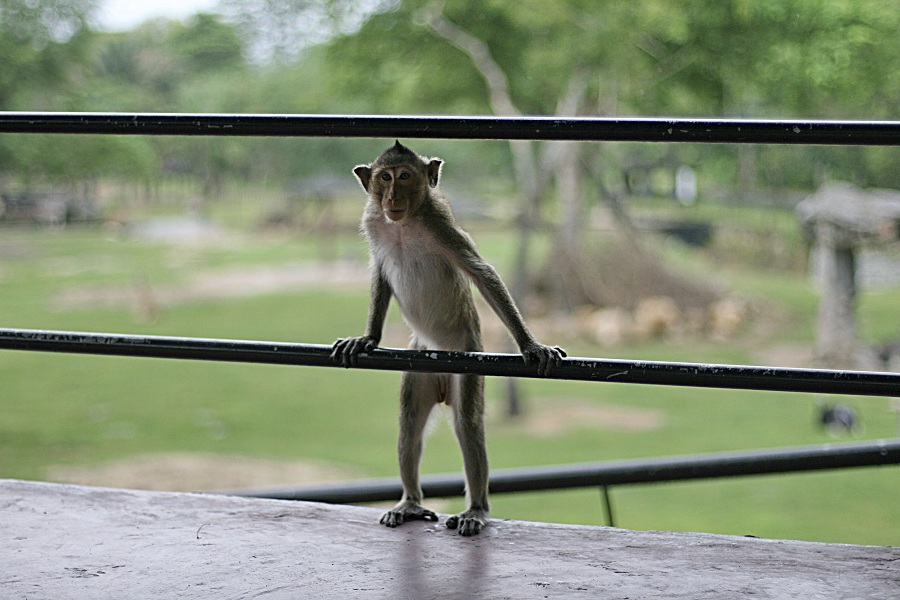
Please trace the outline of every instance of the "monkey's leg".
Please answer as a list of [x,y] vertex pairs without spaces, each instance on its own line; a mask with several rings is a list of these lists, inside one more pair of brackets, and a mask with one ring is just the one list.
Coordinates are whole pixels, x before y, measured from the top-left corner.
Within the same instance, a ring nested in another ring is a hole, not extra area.
[[409,520],[423,520],[438,521],[436,513],[421,507],[422,493],[419,481],[419,469],[424,441],[424,433],[428,418],[439,397],[439,376],[419,373],[404,373],[402,377],[400,401],[400,429],[398,445],[398,453],[401,479],[403,486],[403,496],[397,505],[382,516],[380,522],[389,527],[395,527]]
[[476,375],[454,375],[456,391],[452,404],[454,415],[454,427],[462,452],[466,478],[467,511],[447,519],[447,528],[457,529],[462,536],[469,536],[477,534],[488,524],[487,517],[489,512],[488,489],[488,463],[485,440],[484,415],[484,379]]

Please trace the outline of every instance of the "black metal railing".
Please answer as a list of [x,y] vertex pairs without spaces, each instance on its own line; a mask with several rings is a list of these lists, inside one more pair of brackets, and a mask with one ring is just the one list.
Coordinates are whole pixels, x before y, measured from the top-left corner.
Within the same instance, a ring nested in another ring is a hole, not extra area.
[[[615,520],[609,491],[612,486],[672,482],[716,478],[753,476],[892,465],[900,464],[900,439],[748,451],[706,454],[497,470],[491,472],[489,490],[491,494],[530,492],[589,487],[599,487],[604,500],[607,525],[614,526]],[[232,491],[227,494],[249,497],[343,504],[394,501],[402,495],[402,485],[398,477],[350,482],[339,482],[309,486]],[[461,474],[442,474],[421,477],[422,492],[428,498],[456,497],[464,495],[465,481]]]
[[671,118],[614,118],[399,116],[231,114],[191,114],[0,112],[0,133],[104,134],[203,136],[268,136],[303,137],[477,139],[723,143],[829,145],[900,145],[900,121],[850,121]]
[[[777,391],[900,397],[900,373],[801,369],[713,364],[583,358],[566,358],[546,378],[565,380]],[[281,342],[271,342],[17,329],[0,329],[0,349],[108,355],[330,367],[340,367],[330,359],[332,346]],[[539,378],[537,365],[526,365],[521,355],[379,348],[358,357],[357,368],[383,370],[452,373],[471,373],[494,376]]]
[[[344,137],[546,140],[900,146],[900,121],[753,120],[657,118],[458,117],[406,116],[187,114],[0,112],[0,133],[101,134],[138,135]],[[607,488],[618,485],[896,464],[900,464],[900,441],[885,440],[838,445],[495,471],[491,478],[491,493],[518,492],[599,485],[607,502],[608,523],[614,522]],[[551,378],[623,383],[882,396],[900,396],[900,374],[833,370],[791,369],[688,363],[568,358],[553,372]],[[0,349],[333,367],[329,346],[285,343],[11,329],[0,329]],[[536,378],[536,367],[525,365],[519,355],[378,349],[359,357],[358,368],[409,371],[425,371]],[[364,502],[396,499],[400,493],[399,481],[393,479],[282,490],[239,492],[244,495],[337,502]],[[423,477],[423,489],[428,496],[454,496],[463,493],[463,480],[457,475]]]

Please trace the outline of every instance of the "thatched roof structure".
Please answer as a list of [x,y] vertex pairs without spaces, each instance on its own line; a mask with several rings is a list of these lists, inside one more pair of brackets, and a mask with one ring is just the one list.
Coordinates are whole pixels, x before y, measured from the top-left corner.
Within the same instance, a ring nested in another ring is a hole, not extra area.
[[872,189],[864,190],[852,184],[844,182],[830,182],[823,185],[813,194],[799,204],[796,210],[801,223],[811,239],[815,236],[816,224],[832,224],[842,235],[845,244],[850,245],[866,240],[883,241],[895,241],[900,239],[900,191],[883,189]]
[[872,368],[870,353],[861,351],[856,342],[855,310],[856,284],[856,255],[859,245],[864,242],[892,242],[900,239],[900,192],[885,190],[863,190],[849,183],[834,182],[823,185],[817,192],[798,205],[797,214],[808,236],[813,243],[814,257],[820,281],[821,293],[817,326],[816,354],[819,365],[830,368]]

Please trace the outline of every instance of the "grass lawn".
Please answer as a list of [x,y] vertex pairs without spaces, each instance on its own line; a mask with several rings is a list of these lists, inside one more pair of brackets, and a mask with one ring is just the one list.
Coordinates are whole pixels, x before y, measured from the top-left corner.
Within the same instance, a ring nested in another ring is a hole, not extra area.
[[[359,371],[0,351],[0,477],[45,479],[50,466],[92,464],[125,457],[167,452],[200,452],[284,460],[317,460],[369,476],[395,476],[396,397],[399,374]],[[315,241],[233,234],[215,242],[178,245],[122,238],[98,228],[60,231],[0,230],[0,326],[325,343],[363,330],[367,307],[366,282],[330,289],[316,285],[288,291],[193,300],[159,307],[153,321],[139,310],[140,301],[115,305],[69,305],[59,299],[81,289],[134,289],[189,286],[198,272],[292,264],[318,255]],[[834,441],[814,424],[817,399],[809,395],[550,381],[522,381],[530,415],[519,423],[502,419],[503,387],[499,380],[488,380],[489,451],[493,468],[802,445]],[[637,529],[689,530],[849,543],[900,544],[900,512],[896,508],[900,468],[881,468],[796,475],[613,488],[612,497],[618,526]],[[740,293],[763,298],[779,317],[772,333],[752,331],[734,342],[660,342],[609,350],[572,342],[569,354],[672,360],[757,363],[770,345],[810,343],[815,296],[802,276],[733,270],[717,274]],[[493,513],[497,517],[595,524],[603,524],[604,514],[597,489],[493,496]],[[863,331],[872,338],[896,332],[900,289],[865,293],[859,304]],[[843,398],[860,412],[865,428],[859,439],[895,437],[897,424],[888,398]],[[430,439],[422,467],[426,474],[461,470],[461,459],[449,427],[439,425]],[[501,235],[485,234],[481,247],[501,268],[509,253]],[[337,244],[338,257],[364,257],[360,242],[351,233]],[[441,502],[440,510],[455,511],[460,501]],[[403,332],[396,312],[392,310],[391,326]]]

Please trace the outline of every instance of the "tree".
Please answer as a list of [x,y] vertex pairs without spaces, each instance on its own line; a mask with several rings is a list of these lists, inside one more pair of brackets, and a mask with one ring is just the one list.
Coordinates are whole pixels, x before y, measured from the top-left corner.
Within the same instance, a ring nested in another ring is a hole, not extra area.
[[167,43],[174,55],[178,57],[186,72],[192,76],[223,70],[241,69],[244,65],[244,43],[235,27],[222,22],[217,15],[201,13],[191,18],[187,25],[175,25]]
[[[750,3],[739,0],[654,0],[597,4],[584,0],[549,3],[532,0],[483,2],[456,0],[438,4],[428,0],[402,0],[388,12],[373,15],[358,31],[331,42],[335,79],[341,91],[369,100],[368,106],[383,112],[441,111],[452,112],[491,112],[502,115],[531,114],[692,114],[740,116],[767,116],[788,110],[804,116],[829,116],[834,92],[852,89],[852,76],[844,69],[874,55],[893,63],[895,51],[887,40],[896,38],[896,13],[877,0],[852,4],[837,0],[804,0],[786,5],[776,0]],[[595,165],[598,145],[515,143],[511,145],[512,167],[524,202],[519,268],[530,263],[527,256],[529,226],[555,175],[557,197],[566,208],[556,247],[564,265],[585,264],[579,259],[586,185],[582,184],[585,164]],[[757,148],[741,151],[745,186],[757,181]],[[619,159],[619,171],[642,154],[657,152],[632,144],[626,151],[605,154],[606,161]],[[614,201],[618,191],[603,182],[604,170],[597,169],[595,185]],[[876,63],[864,65],[869,72],[884,69]],[[897,85],[887,94],[896,101]],[[879,21],[882,11],[895,15]],[[676,150],[667,160],[678,163]],[[515,281],[526,280],[519,269]],[[850,93],[847,103],[860,100]]]
[[95,7],[95,0],[0,0],[0,67],[0,109],[8,109],[17,90],[22,88],[22,81],[46,83],[64,78],[66,68],[73,59],[71,48],[66,50],[62,48],[87,30],[87,23]]
[[253,58],[262,63],[272,62],[286,64],[297,58],[303,49],[312,44],[325,42],[337,33],[355,30],[370,14],[379,10],[389,3],[384,0],[332,0],[325,2],[310,0],[221,0],[220,7],[224,15],[237,25],[250,45]]

